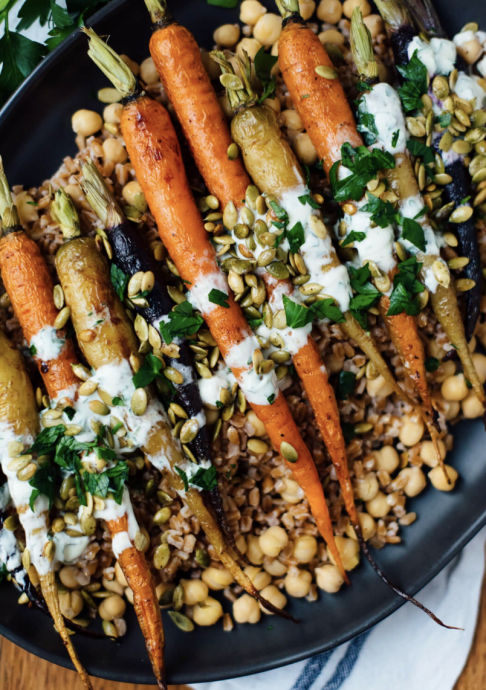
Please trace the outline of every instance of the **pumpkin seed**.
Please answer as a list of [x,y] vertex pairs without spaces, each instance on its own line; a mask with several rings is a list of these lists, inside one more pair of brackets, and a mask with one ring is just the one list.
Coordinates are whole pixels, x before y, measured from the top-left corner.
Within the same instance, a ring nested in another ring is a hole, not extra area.
[[154,524],[158,525],[165,524],[170,519],[171,515],[171,509],[167,506],[158,510],[153,519]]
[[3,525],[7,530],[13,532],[17,529],[19,525],[19,521],[17,516],[15,515],[11,515],[4,520]]
[[433,262],[432,266],[432,270],[436,279],[438,283],[444,287],[448,287],[450,283],[450,275],[449,270],[446,265],[442,260],[438,259]]
[[224,207],[223,218],[223,223],[225,227],[229,230],[233,230],[235,226],[238,221],[238,214],[234,203],[231,201]]
[[57,309],[60,310],[64,307],[65,300],[64,297],[64,293],[62,288],[60,284],[54,286],[53,293],[53,297],[54,303]]
[[134,328],[137,335],[139,339],[143,342],[148,341],[148,325],[145,319],[138,313],[134,322]]
[[486,130],[483,128],[473,128],[466,133],[464,137],[465,141],[473,145],[478,143],[482,141],[486,138]]
[[446,78],[442,76],[436,76],[432,82],[432,90],[435,96],[442,101],[446,99],[449,94],[449,84]]
[[290,276],[287,266],[280,262],[274,262],[267,266],[266,267],[266,271],[275,278],[282,280],[286,279]]
[[354,430],[356,434],[364,434],[370,431],[374,428],[374,425],[370,423],[359,423],[354,426]]
[[143,276],[141,284],[141,288],[142,292],[151,292],[154,286],[155,282],[155,277],[153,271],[148,271],[143,274]]
[[474,207],[478,206],[483,203],[486,199],[486,189],[483,188],[476,196],[473,202]]
[[199,374],[202,378],[209,379],[213,376],[209,368],[205,365],[201,363],[196,361],[195,364],[196,369]]
[[108,637],[114,638],[118,638],[118,634],[117,630],[115,626],[112,622],[105,620],[102,621],[102,626],[104,634]]
[[87,536],[91,536],[95,533],[97,524],[95,519],[92,515],[90,516],[82,517],[80,521],[81,531]]
[[149,539],[145,531],[138,531],[135,536],[134,540],[134,544],[137,550],[144,553],[149,547]]
[[183,375],[176,369],[172,367],[166,367],[163,371],[163,375],[169,380],[177,384],[182,384],[184,380]]
[[306,283],[306,284],[300,287],[299,290],[302,294],[307,296],[309,295],[313,295],[317,294],[323,290],[324,288],[325,287],[317,283]]
[[451,183],[453,179],[450,175],[444,173],[440,173],[435,175],[435,180],[437,184],[442,185],[446,185]]
[[214,428],[212,434],[212,442],[215,442],[219,436],[222,426],[222,421],[219,417],[214,426]]
[[256,438],[252,438],[247,441],[247,448],[253,453],[257,455],[263,454],[267,452],[269,448],[268,444],[261,440]]
[[107,416],[110,412],[109,407],[104,403],[100,400],[94,400],[89,402],[89,407],[91,411],[95,414],[102,416]]
[[407,128],[411,135],[420,138],[426,136],[426,130],[424,124],[415,118],[411,117],[406,117],[406,124]]
[[281,309],[276,312],[273,317],[273,327],[279,330],[285,329],[287,326],[285,311],[285,310]]
[[448,220],[453,223],[463,223],[468,221],[472,216],[474,211],[472,207],[468,206],[460,206],[453,211]]
[[53,325],[56,330],[62,329],[67,323],[70,317],[71,313],[70,308],[66,306],[60,310],[55,320]]
[[455,270],[453,269],[459,270],[463,268],[469,264],[469,258],[465,257],[455,257],[447,262],[449,268]]
[[81,384],[78,390],[80,396],[88,396],[92,394],[97,390],[99,383],[93,379],[89,379]]
[[266,267],[275,259],[276,253],[276,249],[270,248],[262,251],[257,260],[257,265],[260,267]]
[[477,171],[472,178],[472,182],[475,184],[478,184],[486,180],[486,167],[482,169]]
[[469,116],[462,110],[458,108],[457,108],[454,113],[455,116],[460,123],[466,127],[470,127],[471,126],[471,122]]
[[249,208],[245,207],[241,209],[240,216],[242,223],[251,228],[253,227],[255,220],[254,214],[253,213]]
[[240,413],[245,413],[247,405],[246,400],[242,391],[239,388],[237,395],[237,407]]
[[270,358],[276,363],[278,364],[282,364],[288,361],[291,357],[290,353],[286,351],[282,350],[279,350],[274,352],[270,354]]
[[59,517],[54,519],[51,525],[51,529],[55,534],[58,533],[62,532],[65,528],[66,523],[65,522],[63,518]]
[[439,143],[439,149],[445,152],[449,151],[453,143],[453,138],[452,134],[449,133],[451,132],[446,132],[442,137]]
[[327,79],[332,79],[330,80],[337,79],[338,75],[337,71],[333,68],[323,65],[322,65],[315,68],[315,72],[321,77]]
[[91,377],[91,373],[84,365],[80,364],[75,364],[77,365],[72,365],[72,369],[74,374],[80,379],[84,381],[86,381]]
[[16,475],[20,481],[29,481],[35,474],[37,470],[37,466],[34,462],[27,464],[27,466],[19,470]]
[[147,394],[144,388],[137,388],[133,394],[131,400],[131,408],[133,413],[137,416],[142,416],[145,412],[147,408],[148,403],[148,399]]
[[127,293],[128,297],[134,297],[142,291],[141,286],[144,273],[143,271],[139,271],[132,275],[129,281],[127,288]]
[[289,462],[293,463],[297,462],[298,458],[298,454],[295,448],[289,443],[285,441],[281,443],[280,449],[280,453],[284,459]]
[[208,208],[215,210],[219,208],[219,200],[213,195],[207,195],[209,196],[205,197],[205,202]]
[[470,290],[474,288],[476,284],[475,280],[464,278],[463,278],[456,281],[456,288],[458,292],[465,292]]
[[452,149],[455,153],[463,155],[470,153],[472,149],[472,145],[468,142],[459,139],[455,141],[452,145]]
[[8,463],[8,470],[13,472],[17,472],[22,469],[26,467],[32,459],[32,455],[26,455],[24,456],[20,456],[15,458]]
[[260,193],[258,189],[255,185],[249,185],[246,190],[245,199],[247,204],[252,210],[256,210],[256,203]]
[[237,144],[233,142],[234,143],[230,144],[227,150],[227,154],[228,160],[232,161],[237,159],[239,156],[239,148]]
[[[155,568],[160,570],[164,568],[168,564],[170,557],[170,546],[166,543],[161,543],[155,551],[153,559],[154,565]],[[169,510],[170,513],[170,509],[161,509],[164,510]]]
[[238,239],[244,239],[248,236],[250,232],[250,228],[246,225],[243,223],[237,223],[234,227],[233,231],[235,235]]
[[235,293],[240,294],[245,291],[245,285],[242,277],[235,272],[230,270],[228,277],[228,282],[229,286]]
[[373,278],[373,282],[375,286],[380,292],[385,293],[390,289],[391,283],[390,279],[386,273],[382,273],[380,276]]

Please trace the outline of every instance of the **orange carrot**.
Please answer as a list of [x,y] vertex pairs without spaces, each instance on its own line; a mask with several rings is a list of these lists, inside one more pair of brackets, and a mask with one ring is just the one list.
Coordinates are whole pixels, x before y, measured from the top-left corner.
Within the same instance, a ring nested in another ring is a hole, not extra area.
[[[177,136],[168,113],[164,107],[144,94],[137,93],[137,87],[132,74],[128,71],[125,84],[120,86],[120,58],[98,38],[90,29],[90,54],[109,78],[113,78],[110,72],[107,55],[117,61],[118,71],[116,85],[124,96],[132,95],[131,99],[126,99],[120,125],[131,161],[164,243],[182,278],[190,284],[193,294],[201,303],[199,307],[223,357],[227,361],[245,393],[245,376],[259,374],[256,365],[252,370],[247,361],[236,362],[238,349],[253,348],[253,363],[261,354],[258,345],[239,306],[230,294],[226,279],[218,265],[214,248],[209,241],[187,180]],[[248,400],[260,420],[264,423],[271,441],[286,461],[308,498],[312,513],[333,557],[345,575],[334,538],[331,521],[323,490],[313,459],[298,430],[285,399],[270,376],[268,404]],[[213,288],[227,296],[226,307],[212,302],[207,297]]]
[[[20,225],[17,210],[12,200],[1,161],[0,162],[0,212],[3,222],[3,233],[0,239],[0,269],[5,287],[24,335],[28,343],[44,328],[53,327],[58,313],[53,297],[53,281],[47,265],[36,243],[28,237]],[[45,362],[40,357],[35,357],[50,398],[54,398],[60,391],[68,391],[79,382],[72,370],[72,364],[76,363],[76,357],[71,339],[67,339],[57,359]],[[56,334],[65,339],[65,330],[59,330]]]

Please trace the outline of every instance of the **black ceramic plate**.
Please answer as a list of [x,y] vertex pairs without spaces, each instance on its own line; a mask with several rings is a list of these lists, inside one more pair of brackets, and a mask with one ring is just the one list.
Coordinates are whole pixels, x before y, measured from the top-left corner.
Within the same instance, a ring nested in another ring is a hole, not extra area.
[[[220,625],[205,629],[199,628],[189,635],[178,630],[164,614],[167,643],[166,658],[170,683],[190,683],[223,679],[263,671],[302,659],[334,647],[357,635],[387,616],[401,605],[402,600],[392,594],[365,563],[352,573],[352,586],[333,596],[321,596],[316,604],[292,599],[289,609],[300,621],[299,625],[279,619],[264,617],[259,624],[238,626],[230,633],[224,633]],[[0,115],[0,149],[12,184],[37,185],[56,171],[64,156],[76,153],[70,122],[72,113],[80,108],[102,110],[93,93],[107,82],[86,55],[86,38],[73,34],[28,79]],[[439,493],[431,488],[410,503],[420,517],[413,525],[403,530],[404,543],[376,554],[378,561],[393,580],[413,595],[432,579],[486,522],[486,474],[485,433],[480,422],[459,424],[455,434],[455,450],[450,461],[460,472],[461,482],[452,494]],[[124,682],[152,684],[153,680],[142,637],[133,614],[128,614],[128,634],[120,644],[76,636],[76,648],[91,675]],[[49,618],[16,604],[17,596],[11,586],[0,588],[0,632],[7,638],[31,652],[54,663],[69,667],[68,658]],[[113,47],[139,61],[148,56],[149,20],[142,0],[119,0],[111,3],[94,17],[91,23],[100,34],[110,35]],[[213,29],[220,24],[237,20],[237,11],[208,6],[204,0],[174,0],[172,4],[176,17],[194,33],[202,46],[211,47]],[[455,0],[436,0],[448,32],[458,31],[467,21],[479,21],[483,29],[486,25],[486,4],[481,0],[468,0],[459,7]],[[424,622],[423,614],[416,611],[417,626]],[[271,9],[272,0],[264,2]]]

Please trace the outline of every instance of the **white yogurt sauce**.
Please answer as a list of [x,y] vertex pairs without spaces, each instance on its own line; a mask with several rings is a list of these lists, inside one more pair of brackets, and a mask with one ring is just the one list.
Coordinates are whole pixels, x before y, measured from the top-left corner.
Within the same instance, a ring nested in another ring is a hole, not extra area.
[[216,402],[219,401],[219,397],[221,388],[231,389],[236,380],[230,368],[224,364],[220,364],[218,369],[211,378],[201,378],[197,381],[199,390],[203,404],[213,408],[217,407]]
[[70,564],[76,562],[82,556],[88,545],[89,541],[89,537],[85,536],[75,537],[71,537],[64,532],[59,532],[54,534],[52,541],[55,545],[55,561],[66,564]]
[[[374,86],[372,90],[367,92],[362,96],[359,107],[361,111],[373,115],[378,135],[378,139],[380,143],[380,147],[393,154],[398,153],[403,153],[406,149],[407,133],[403,114],[400,99],[396,91],[389,84],[381,83]],[[397,141],[393,147],[392,141],[397,130],[399,132]]]
[[134,514],[128,490],[125,486],[121,504],[117,504],[113,499],[108,498],[104,499],[105,507],[101,510],[95,510],[93,514],[96,519],[102,519],[108,522],[117,520],[127,515],[128,529],[118,533],[113,537],[112,544],[112,550],[117,559],[124,550],[132,547],[136,535],[139,530],[139,526]]
[[57,358],[61,352],[66,342],[65,338],[59,338],[56,329],[51,326],[46,326],[39,331],[31,340],[29,344],[29,348],[35,347],[35,357],[46,362]]
[[486,55],[484,55],[476,64],[476,66],[480,74],[484,77],[486,77]]
[[476,109],[480,109],[486,106],[486,92],[479,83],[479,78],[475,76],[469,76],[463,72],[459,72],[458,77],[454,91],[455,91],[456,95],[465,100],[469,100],[476,99],[475,104]]
[[209,314],[219,306],[209,300],[209,293],[214,289],[229,295],[229,288],[226,277],[221,270],[216,270],[211,273],[198,275],[197,284],[191,285],[189,292],[189,299],[192,305],[205,316]]
[[456,47],[453,42],[442,38],[432,38],[428,44],[416,35],[408,46],[408,56],[410,60],[417,49],[417,55],[420,60],[425,66],[430,77],[437,74],[442,75],[447,75],[453,70],[457,55]]

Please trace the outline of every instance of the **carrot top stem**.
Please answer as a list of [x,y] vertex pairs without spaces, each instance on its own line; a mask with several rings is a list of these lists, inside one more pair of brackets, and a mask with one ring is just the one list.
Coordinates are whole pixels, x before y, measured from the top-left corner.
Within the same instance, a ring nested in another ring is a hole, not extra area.
[[244,60],[237,55],[233,56],[238,67],[238,74],[236,74],[234,67],[227,59],[224,53],[220,51],[214,51],[210,53],[212,58],[221,68],[222,74],[220,77],[220,81],[226,91],[229,102],[235,113],[252,106],[257,103],[258,97],[251,85],[251,61],[246,52]]
[[55,197],[51,203],[50,210],[54,219],[59,225],[65,241],[81,236],[81,230],[79,216],[72,200],[62,188],[58,188]]
[[298,0],[276,0],[276,4],[281,14],[284,19],[294,14],[300,14],[299,4]]
[[153,24],[161,25],[167,25],[168,23],[172,23],[173,19],[168,8],[167,0],[144,0],[150,15]]
[[351,24],[350,40],[353,57],[355,63],[359,74],[367,80],[377,83],[378,79],[378,65],[374,56],[371,33],[364,23],[362,14],[358,6],[353,12]]
[[13,201],[6,175],[4,170],[2,158],[0,156],[0,214],[3,224],[3,229],[4,231],[17,226],[20,224],[17,208]]
[[90,205],[107,228],[112,228],[122,224],[125,219],[124,215],[112,192],[108,188],[103,177],[94,162],[88,157],[82,168],[84,180],[80,183],[82,188]]
[[129,67],[114,50],[107,45],[96,33],[93,29],[82,27],[81,29],[89,38],[89,45],[88,54],[95,63],[110,80],[121,95],[125,98],[132,96],[136,93],[138,86],[137,79]]

